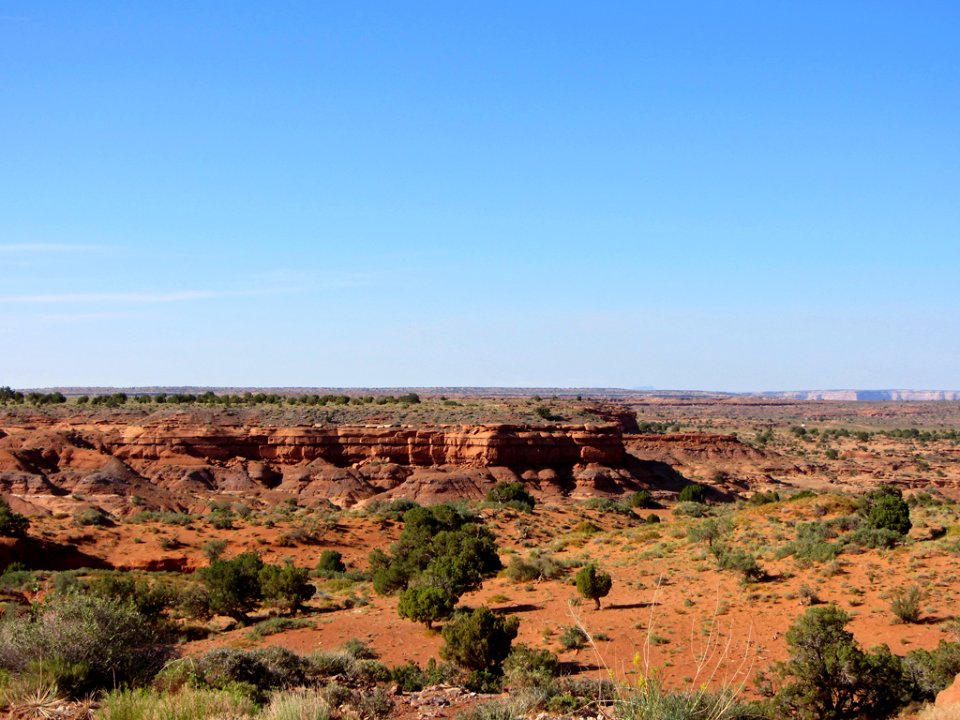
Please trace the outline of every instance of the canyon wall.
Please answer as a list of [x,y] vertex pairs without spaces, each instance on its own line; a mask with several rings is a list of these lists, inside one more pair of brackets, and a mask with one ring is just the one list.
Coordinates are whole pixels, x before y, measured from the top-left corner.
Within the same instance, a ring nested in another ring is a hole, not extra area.
[[152,507],[187,508],[199,506],[211,493],[233,493],[275,499],[278,493],[348,505],[377,496],[388,498],[402,496],[426,502],[459,497],[478,498],[500,480],[520,480],[544,495],[618,493],[636,483],[624,466],[626,455],[621,429],[614,425],[570,425],[537,427],[498,425],[415,427],[343,426],[252,426],[221,421],[204,423],[188,416],[165,418],[139,425],[105,421],[85,424],[61,421],[9,426],[0,429],[0,492],[55,510],[63,510],[65,496],[95,497],[118,512],[133,499]]

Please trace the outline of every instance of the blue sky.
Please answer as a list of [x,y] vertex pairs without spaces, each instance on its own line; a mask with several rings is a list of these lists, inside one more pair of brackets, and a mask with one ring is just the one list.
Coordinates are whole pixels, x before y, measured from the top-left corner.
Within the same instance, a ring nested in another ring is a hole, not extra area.
[[956,285],[960,259],[960,6],[952,2],[485,2],[450,3],[3,2],[0,10],[0,386],[171,384],[305,386],[553,385],[745,390],[845,387],[960,388],[960,299]]

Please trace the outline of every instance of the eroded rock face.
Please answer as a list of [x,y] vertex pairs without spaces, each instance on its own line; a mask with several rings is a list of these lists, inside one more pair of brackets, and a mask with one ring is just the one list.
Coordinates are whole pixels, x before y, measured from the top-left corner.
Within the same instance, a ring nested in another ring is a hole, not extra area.
[[161,460],[183,455],[223,462],[237,458],[251,461],[290,464],[320,460],[339,466],[375,460],[409,466],[464,465],[483,467],[498,465],[557,465],[590,462],[619,464],[625,453],[621,434],[617,428],[605,426],[577,426],[542,428],[502,425],[449,428],[388,428],[357,426],[260,428],[254,427],[186,427],[173,423],[125,427],[121,437],[107,442],[114,456],[124,460]]
[[491,425],[443,427],[303,426],[262,427],[223,423],[203,424],[175,417],[144,424],[102,423],[94,425],[55,423],[39,427],[11,427],[0,438],[0,492],[52,498],[73,493],[93,498],[120,495],[145,497],[151,506],[178,507],[214,493],[265,495],[279,493],[349,505],[375,496],[404,497],[427,502],[460,497],[480,498],[500,479],[522,479],[543,495],[619,492],[635,483],[622,468],[626,453],[620,428],[614,425],[536,426]]

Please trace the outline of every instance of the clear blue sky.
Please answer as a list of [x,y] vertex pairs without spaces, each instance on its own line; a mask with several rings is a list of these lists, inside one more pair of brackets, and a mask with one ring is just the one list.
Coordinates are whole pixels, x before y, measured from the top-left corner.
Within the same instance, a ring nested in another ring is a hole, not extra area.
[[603,386],[743,390],[843,387],[960,388],[960,4],[953,2],[403,2],[2,2],[0,16],[0,386],[172,384],[310,386],[486,385]]

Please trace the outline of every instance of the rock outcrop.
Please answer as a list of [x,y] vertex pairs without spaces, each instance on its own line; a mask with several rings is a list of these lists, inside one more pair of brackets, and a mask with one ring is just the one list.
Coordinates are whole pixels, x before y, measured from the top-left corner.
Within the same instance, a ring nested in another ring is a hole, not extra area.
[[627,456],[620,427],[613,425],[560,425],[540,427],[497,425],[414,427],[346,426],[254,426],[231,423],[228,418],[212,423],[176,416],[142,424],[102,423],[85,425],[65,422],[7,427],[0,439],[0,492],[31,498],[31,502],[54,510],[63,509],[56,501],[70,495],[91,498],[112,511],[123,512],[132,497],[151,507],[187,508],[202,505],[208,495],[218,493],[261,496],[292,495],[349,505],[377,496],[433,501],[459,497],[478,498],[500,480],[521,480],[543,495],[618,493],[636,486],[635,479],[623,469]]
[[621,433],[617,428],[605,426],[558,426],[539,428],[503,425],[444,428],[409,428],[354,426],[265,428],[217,426],[213,427],[189,426],[169,422],[148,426],[125,427],[120,438],[106,438],[105,444],[115,456],[124,460],[159,460],[180,455],[224,462],[237,458],[251,461],[285,464],[322,461],[340,466],[374,460],[411,466],[460,465],[479,467],[525,465],[559,465],[586,462],[617,464],[623,460],[624,448]]

